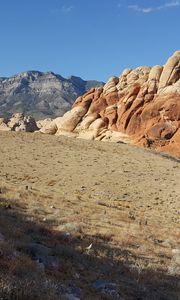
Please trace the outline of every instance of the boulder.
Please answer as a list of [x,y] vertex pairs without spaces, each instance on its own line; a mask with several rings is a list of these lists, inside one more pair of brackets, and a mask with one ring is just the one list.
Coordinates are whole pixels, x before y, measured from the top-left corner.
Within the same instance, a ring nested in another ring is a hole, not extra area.
[[159,86],[159,90],[166,87],[167,86],[174,83],[178,80],[179,80],[180,74],[180,51],[176,51],[173,55],[173,56],[169,58],[163,69],[160,79]]
[[48,124],[50,124],[53,120],[51,118],[47,118],[47,119],[40,120],[36,122],[38,128],[40,129]]
[[91,123],[87,131],[80,131],[79,134],[79,138],[85,138],[83,139],[93,140],[97,138],[106,127],[106,123],[100,118],[97,119]]
[[155,65],[157,66],[152,67],[149,73],[149,77],[148,79],[149,81],[154,80],[158,82],[160,78],[161,74],[163,70],[163,67],[159,65]]
[[62,131],[66,131],[71,132],[76,128],[77,124],[81,121],[83,117],[86,114],[87,110],[88,109],[82,106],[78,106],[73,108],[72,109],[72,110],[64,114],[64,115],[57,123],[57,120],[55,120],[55,122],[58,128],[58,132],[62,130]]
[[38,130],[38,128],[35,119],[30,116],[24,116],[24,114],[20,113],[14,113],[11,118],[7,119],[4,119],[0,125],[0,130],[7,131],[20,131],[33,132]]
[[117,77],[113,77],[109,79],[109,80],[104,86],[103,90],[105,94],[110,94],[108,93],[116,92],[117,90],[116,86],[118,83],[119,82],[119,78]]
[[48,120],[47,121],[43,123],[42,127],[40,128],[40,132],[45,134],[49,134],[52,135],[56,133],[58,129],[56,123],[54,121]]
[[2,122],[0,125],[0,131],[11,131],[11,128],[9,127],[8,126],[6,123]]
[[87,114],[89,115],[85,115],[81,122],[77,125],[76,130],[76,131],[80,132],[79,131],[88,129],[91,124],[97,119],[97,114]]

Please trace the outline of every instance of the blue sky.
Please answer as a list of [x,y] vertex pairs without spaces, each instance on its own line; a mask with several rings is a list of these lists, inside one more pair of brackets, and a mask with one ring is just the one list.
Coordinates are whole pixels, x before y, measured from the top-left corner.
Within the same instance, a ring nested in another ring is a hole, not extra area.
[[85,79],[95,79],[105,81],[113,75],[119,76],[123,69],[127,67],[132,68],[142,65],[148,65],[163,64],[173,52],[180,49],[180,36],[179,32],[180,24],[180,0],[84,0],[0,0],[0,76],[9,76],[24,71],[29,70],[52,71],[66,77],[72,75],[80,76]]

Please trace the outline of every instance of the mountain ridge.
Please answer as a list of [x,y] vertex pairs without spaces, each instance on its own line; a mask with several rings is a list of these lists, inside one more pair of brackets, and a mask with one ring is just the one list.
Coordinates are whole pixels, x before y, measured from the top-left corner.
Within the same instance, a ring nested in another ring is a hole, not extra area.
[[53,72],[44,72],[33,70],[31,70],[8,77],[0,77],[0,117],[7,117],[16,112],[32,115],[36,119],[49,117],[50,118],[63,115],[71,106],[77,97],[83,94],[92,87],[97,86],[101,86],[105,83],[93,80],[84,80],[81,78],[73,75],[67,78]]

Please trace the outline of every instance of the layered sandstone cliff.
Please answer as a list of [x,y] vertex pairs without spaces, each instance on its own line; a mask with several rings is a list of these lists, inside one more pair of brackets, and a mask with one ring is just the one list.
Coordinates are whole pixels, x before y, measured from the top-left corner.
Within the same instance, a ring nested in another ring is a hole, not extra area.
[[168,152],[175,155],[180,155],[180,51],[176,51],[169,59],[164,66],[144,67],[139,67],[135,69],[126,69],[120,77],[113,77],[102,87],[92,89],[82,96],[77,98],[72,109],[61,118],[57,118],[52,121],[44,121],[44,124],[41,123],[41,132],[61,135],[67,135],[81,138],[108,141],[119,141],[130,142],[141,146],[154,148],[161,151]]

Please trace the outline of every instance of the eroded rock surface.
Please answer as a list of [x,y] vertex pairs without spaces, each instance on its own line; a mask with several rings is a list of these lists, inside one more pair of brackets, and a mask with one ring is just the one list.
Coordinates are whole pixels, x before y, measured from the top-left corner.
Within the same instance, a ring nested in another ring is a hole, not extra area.
[[[176,155],[180,155],[180,60],[180,51],[176,51],[168,60],[164,66],[144,67],[139,67],[133,70],[129,69],[124,70],[120,77],[113,77],[106,83],[104,87],[93,88],[82,96],[78,97],[74,104],[72,109],[61,118],[58,118],[52,121],[57,127],[56,134],[62,134],[69,135],[69,133],[76,137],[95,140],[123,142],[130,142],[141,146],[154,148],[163,151]],[[46,131],[50,130],[52,123],[50,122],[48,126],[49,127]],[[45,131],[43,127],[41,131]]]
[[33,132],[39,130],[39,127],[38,129],[35,119],[30,116],[24,116],[24,114],[20,113],[14,113],[11,118],[1,118],[0,121],[0,130],[5,131],[18,131]]

